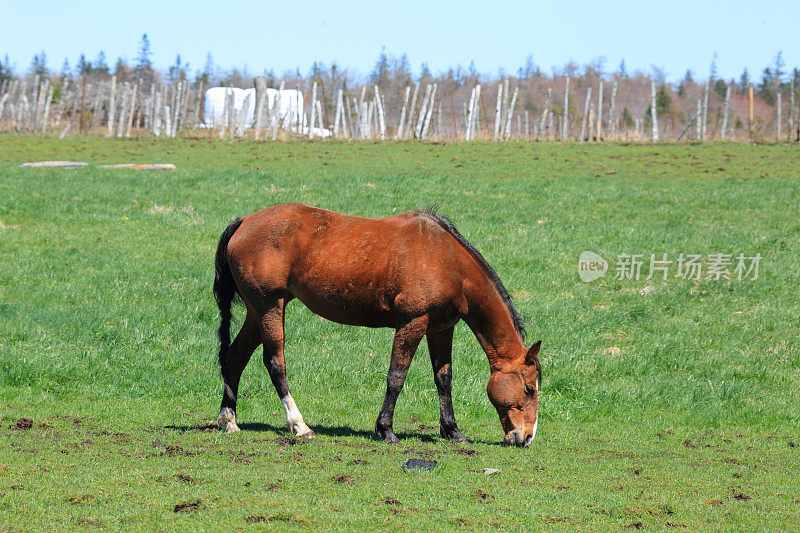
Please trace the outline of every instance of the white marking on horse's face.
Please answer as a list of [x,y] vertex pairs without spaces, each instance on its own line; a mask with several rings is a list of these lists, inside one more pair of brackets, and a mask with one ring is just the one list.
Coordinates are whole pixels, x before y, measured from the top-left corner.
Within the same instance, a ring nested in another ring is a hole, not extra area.
[[236,415],[232,408],[227,407],[221,409],[217,419],[217,424],[220,430],[225,431],[229,433],[239,431],[240,429],[236,422]]
[[288,395],[280,400],[284,409],[287,421],[287,426],[294,435],[300,437],[306,437],[310,438],[314,436],[313,431],[306,425],[300,412],[291,394],[286,394]]
[[[537,433],[538,423],[538,410],[541,405],[540,402],[537,406],[537,410],[536,419],[533,425],[532,431],[532,435],[526,446],[530,444],[535,438]],[[537,394],[537,400],[541,400],[541,395],[537,385],[536,396]]]

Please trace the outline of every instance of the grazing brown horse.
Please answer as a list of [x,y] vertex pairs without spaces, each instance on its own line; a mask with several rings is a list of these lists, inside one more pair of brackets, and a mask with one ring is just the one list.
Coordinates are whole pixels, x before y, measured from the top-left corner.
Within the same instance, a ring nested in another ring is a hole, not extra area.
[[[398,442],[392,424],[394,408],[413,357],[422,338],[426,335],[439,399],[441,436],[454,440],[466,442],[455,421],[451,397],[451,355],[454,327],[461,318],[468,324],[488,357],[491,372],[487,392],[501,420],[507,443],[527,447],[535,436],[538,420],[538,389],[542,374],[538,359],[540,340],[527,350],[523,343],[524,328],[504,286],[480,253],[463,238],[450,221],[429,208],[381,219],[354,217],[295,203],[284,203],[237,219],[224,230],[217,249],[214,293],[221,313],[219,358],[224,388],[218,424],[221,429],[237,431],[235,412],[240,376],[256,347],[263,343],[263,359],[284,408],[289,429],[298,437],[313,437],[289,391],[285,372],[284,347],[284,313],[286,304],[295,297],[316,314],[341,324],[395,328],[385,399],[376,423],[376,433],[388,443]],[[231,303],[238,293],[246,307],[246,318],[235,340],[230,344]]]

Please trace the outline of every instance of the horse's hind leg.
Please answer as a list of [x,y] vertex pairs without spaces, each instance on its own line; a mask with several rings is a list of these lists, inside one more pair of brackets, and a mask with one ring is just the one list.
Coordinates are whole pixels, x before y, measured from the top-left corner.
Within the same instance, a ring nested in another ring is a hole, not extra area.
[[454,329],[452,327],[447,330],[434,334],[428,334],[427,339],[434,376],[434,380],[438,391],[440,410],[440,433],[443,438],[448,438],[454,441],[467,443],[468,441],[457,427],[451,398],[452,382],[451,362],[452,358],[452,344]]
[[397,329],[394,338],[389,370],[387,377],[387,389],[384,401],[378,418],[376,422],[376,432],[387,443],[393,444],[399,442],[393,430],[393,415],[397,399],[401,390],[415,352],[426,330],[428,318],[424,316],[413,320]]
[[286,374],[284,351],[284,313],[286,300],[282,298],[276,301],[275,305],[265,312],[261,320],[261,332],[264,346],[263,359],[269,373],[270,377],[283,406],[287,421],[287,425],[291,432],[298,437],[313,438],[315,433],[306,425],[289,390]]
[[236,420],[236,407],[240,377],[255,349],[261,342],[260,328],[257,318],[248,310],[243,326],[229,349],[227,367],[222,374],[227,376],[224,388],[220,411],[217,421],[218,428],[231,432],[239,430]]

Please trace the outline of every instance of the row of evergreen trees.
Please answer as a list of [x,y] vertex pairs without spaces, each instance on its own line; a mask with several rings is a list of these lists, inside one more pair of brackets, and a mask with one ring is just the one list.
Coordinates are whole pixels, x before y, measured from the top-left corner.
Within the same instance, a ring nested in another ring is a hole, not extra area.
[[[116,75],[118,79],[151,82],[162,76],[153,66],[151,42],[145,32],[139,42],[137,55],[131,65],[122,56],[111,67],[104,52],[100,51],[96,59],[90,60],[82,53],[73,69],[66,58],[58,73],[49,70],[45,51],[35,54],[27,74],[45,77],[56,75],[63,77],[84,77]],[[384,47],[368,77],[369,82],[384,88],[403,87],[416,82],[445,81],[456,86],[469,86],[492,78],[478,72],[473,61],[466,69],[459,65],[435,76],[424,61],[418,74],[414,75],[409,59],[405,54],[398,57],[387,54]],[[729,83],[735,92],[745,93],[752,84],[756,93],[772,106],[779,91],[786,91],[792,79],[798,80],[800,72],[797,67],[788,72],[782,53],[778,52],[772,62],[762,70],[760,80],[754,81],[746,67],[739,78],[727,81],[717,76],[716,53],[711,65],[709,77],[713,90],[723,98]],[[294,83],[309,78],[322,80],[326,86],[347,88],[363,81],[349,70],[334,63],[328,66],[314,61],[306,77],[299,69],[279,76],[272,70],[263,71],[269,86],[277,86],[281,79]],[[609,78],[618,79],[641,76],[640,72],[630,75],[623,60],[615,72],[605,73],[605,59],[599,58],[582,67],[573,61],[552,70],[552,77],[569,76],[590,79]],[[209,51],[203,68],[195,71],[193,82],[208,85],[237,85],[250,86],[253,74],[234,68],[226,72],[216,68]],[[178,57],[163,75],[168,82],[190,79],[190,65]],[[516,76],[520,81],[547,77],[529,54],[524,65],[517,69]],[[668,108],[665,74],[657,67],[648,75],[654,78],[659,86],[658,106]],[[676,86],[677,94],[683,98],[686,88],[698,83],[690,70]],[[15,76],[7,55],[0,63],[0,82]],[[500,71],[497,78],[507,77],[507,73]]]

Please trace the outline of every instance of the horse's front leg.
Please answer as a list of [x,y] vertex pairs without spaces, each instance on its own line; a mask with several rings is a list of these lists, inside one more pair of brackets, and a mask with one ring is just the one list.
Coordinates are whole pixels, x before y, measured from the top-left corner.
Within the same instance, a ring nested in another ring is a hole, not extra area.
[[290,392],[286,376],[286,370],[284,354],[284,323],[285,299],[279,299],[273,308],[269,309],[262,318],[262,334],[264,341],[263,359],[285,412],[288,427],[291,433],[298,437],[313,438],[314,434],[305,422]]
[[381,410],[376,423],[376,433],[388,443],[395,443],[400,442],[393,430],[393,416],[396,403],[399,394],[402,389],[407,373],[416,350],[426,330],[429,317],[425,316],[414,319],[397,329],[394,338],[390,364],[387,379],[387,392]]
[[454,326],[447,330],[434,334],[428,334],[427,339],[434,376],[434,380],[438,391],[440,408],[440,433],[442,437],[458,442],[469,443],[467,439],[459,430],[456,423],[451,397],[452,383],[452,374],[451,367]]

